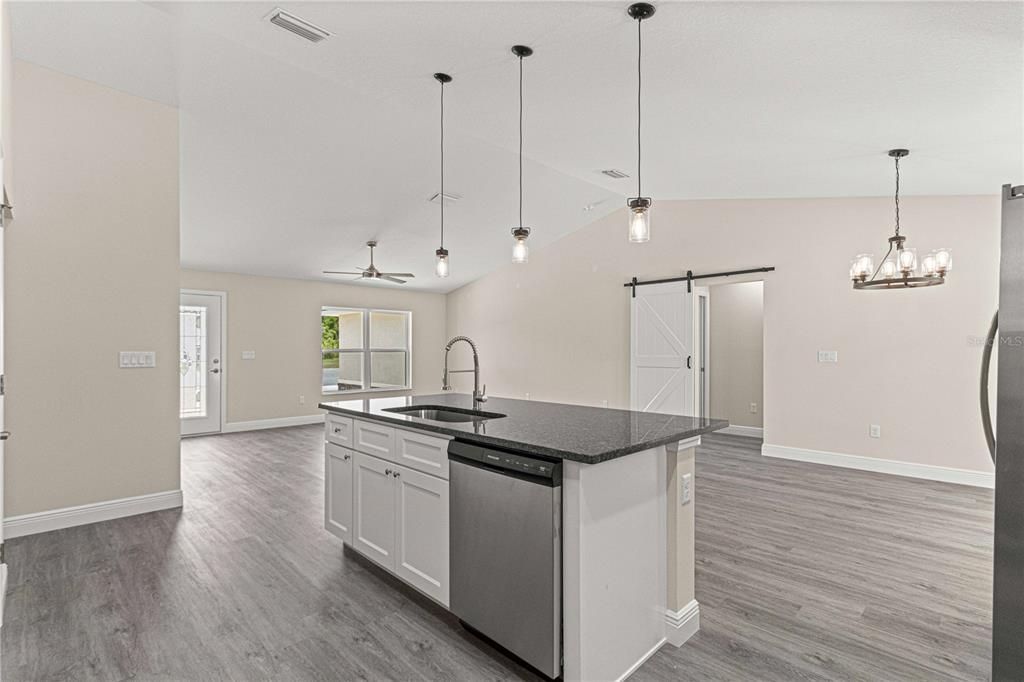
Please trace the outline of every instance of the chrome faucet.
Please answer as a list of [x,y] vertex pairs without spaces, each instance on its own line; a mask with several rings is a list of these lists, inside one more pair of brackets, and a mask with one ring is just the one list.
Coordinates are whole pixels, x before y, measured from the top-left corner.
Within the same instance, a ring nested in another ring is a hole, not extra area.
[[[465,336],[455,336],[447,344],[445,348],[443,379],[443,383],[442,390],[447,391],[452,390],[449,380],[449,373],[464,373],[473,372],[474,376],[474,387],[473,394],[474,408],[479,403],[487,402],[486,389],[486,383],[481,391],[480,387],[480,382],[479,359],[476,345],[471,339]],[[459,341],[463,341],[469,344],[472,350],[473,360],[474,366],[472,370],[467,369],[463,370],[448,370],[448,355],[452,347]]]

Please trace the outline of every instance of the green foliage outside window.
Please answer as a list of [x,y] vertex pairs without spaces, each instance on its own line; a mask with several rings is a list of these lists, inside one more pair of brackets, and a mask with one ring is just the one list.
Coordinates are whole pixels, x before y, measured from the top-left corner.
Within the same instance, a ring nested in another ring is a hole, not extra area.
[[330,350],[339,348],[339,318],[336,316],[322,316],[322,350]]

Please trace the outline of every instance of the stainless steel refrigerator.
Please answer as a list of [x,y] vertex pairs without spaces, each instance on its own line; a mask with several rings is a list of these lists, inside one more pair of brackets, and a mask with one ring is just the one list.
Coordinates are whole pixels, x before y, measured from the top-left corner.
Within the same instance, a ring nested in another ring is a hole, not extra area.
[[[1024,185],[1013,187],[1003,186],[1001,254],[998,320],[993,320],[983,364],[981,401],[986,433],[995,463],[995,502],[992,677],[995,681],[1024,680]],[[988,406],[987,367],[995,343],[999,347],[996,409],[997,425],[993,434]]]

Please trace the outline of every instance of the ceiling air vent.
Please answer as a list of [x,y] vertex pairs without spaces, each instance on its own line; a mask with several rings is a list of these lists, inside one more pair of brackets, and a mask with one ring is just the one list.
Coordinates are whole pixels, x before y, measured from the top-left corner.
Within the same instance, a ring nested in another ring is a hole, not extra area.
[[279,8],[275,8],[267,17],[269,22],[311,42],[316,43],[320,42],[332,35],[325,30],[309,22],[299,18]]
[[611,178],[616,179],[622,179],[630,176],[626,173],[617,169],[607,169],[599,171],[603,174]]

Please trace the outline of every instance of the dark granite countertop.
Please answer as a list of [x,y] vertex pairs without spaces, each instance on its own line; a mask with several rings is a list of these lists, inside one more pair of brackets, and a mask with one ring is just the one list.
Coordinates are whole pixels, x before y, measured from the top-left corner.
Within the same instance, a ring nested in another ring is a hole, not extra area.
[[478,409],[507,416],[478,423],[441,423],[385,410],[389,408],[417,405],[473,409],[472,397],[466,394],[444,393],[424,396],[378,398],[319,403],[319,407],[328,411],[451,436],[460,441],[494,446],[525,454],[594,464],[662,445],[687,439],[729,426],[724,420],[492,397]]

